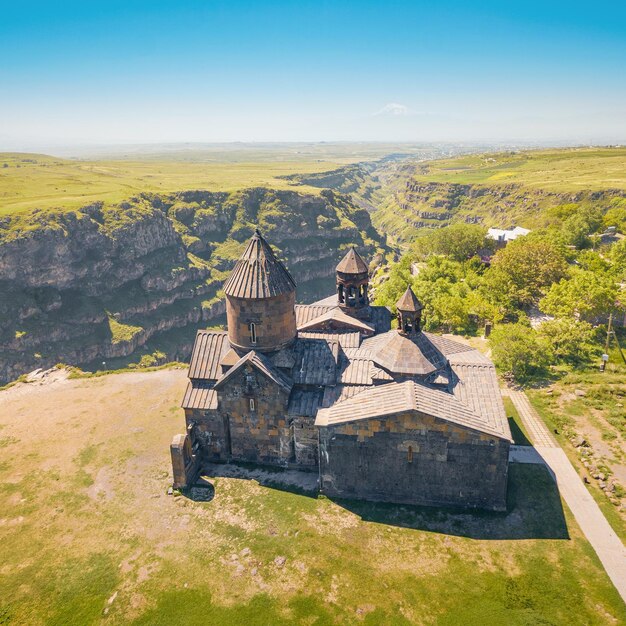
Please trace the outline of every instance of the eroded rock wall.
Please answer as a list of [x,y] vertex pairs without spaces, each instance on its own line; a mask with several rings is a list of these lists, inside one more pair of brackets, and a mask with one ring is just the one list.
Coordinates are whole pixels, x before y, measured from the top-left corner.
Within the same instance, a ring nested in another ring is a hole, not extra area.
[[299,301],[322,297],[333,291],[333,269],[348,245],[356,244],[367,258],[385,249],[385,243],[372,226],[368,213],[343,196],[324,189],[319,195],[256,188],[230,193],[188,191],[172,194],[144,194],[112,207],[97,202],[77,210],[33,211],[0,219],[0,382],[6,382],[37,367],[49,367],[59,362],[84,366],[133,357],[159,349],[168,359],[185,359],[189,353],[196,328],[216,323],[226,310],[220,291],[222,284],[256,225],[278,250],[298,283]]

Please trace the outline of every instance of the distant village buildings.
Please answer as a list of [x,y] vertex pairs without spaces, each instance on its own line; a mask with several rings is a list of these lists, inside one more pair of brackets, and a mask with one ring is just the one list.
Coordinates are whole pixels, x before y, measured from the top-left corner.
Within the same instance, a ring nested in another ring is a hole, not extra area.
[[422,330],[422,306],[409,287],[397,304],[395,320],[388,308],[369,303],[369,268],[353,247],[336,267],[336,294],[311,305],[295,304],[296,282],[257,230],[224,286],[228,331],[198,330],[192,354],[187,389],[184,396],[185,430],[171,444],[174,486],[180,489],[193,484],[205,464],[212,462],[249,462],[318,473],[320,490],[329,496],[426,505],[454,505],[504,511],[506,505],[508,459],[511,436],[493,364],[487,357],[469,346]]

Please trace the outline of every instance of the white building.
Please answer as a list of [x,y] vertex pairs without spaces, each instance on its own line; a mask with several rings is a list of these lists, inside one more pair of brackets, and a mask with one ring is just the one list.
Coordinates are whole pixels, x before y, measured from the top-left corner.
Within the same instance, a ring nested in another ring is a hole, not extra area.
[[508,230],[503,229],[493,228],[488,228],[488,237],[489,237],[497,241],[498,243],[505,244],[510,241],[514,240],[520,236],[524,236],[530,233],[531,230],[518,226]]

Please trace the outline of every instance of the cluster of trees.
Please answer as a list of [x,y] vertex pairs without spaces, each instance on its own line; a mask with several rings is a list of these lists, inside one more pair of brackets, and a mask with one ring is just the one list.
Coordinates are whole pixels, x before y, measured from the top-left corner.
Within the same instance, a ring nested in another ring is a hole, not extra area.
[[[491,340],[493,358],[500,370],[521,380],[544,370],[547,365],[557,363],[576,365],[587,363],[598,356],[602,348],[601,327],[610,312],[618,313],[626,308],[626,294],[619,286],[626,277],[626,237],[612,244],[601,245],[597,233],[607,226],[607,217],[595,208],[565,205],[552,210],[547,216],[546,225],[494,252],[494,242],[486,238],[486,229],[478,225],[458,224],[420,234],[400,261],[392,266],[387,279],[377,290],[376,303],[393,306],[409,283],[424,306],[424,326],[426,330],[471,334],[478,332],[487,321],[496,324]],[[616,207],[609,218],[626,230],[626,208]],[[529,317],[543,314],[549,318],[532,328]],[[489,265],[479,258],[493,251]],[[624,223],[618,220],[624,211]]]

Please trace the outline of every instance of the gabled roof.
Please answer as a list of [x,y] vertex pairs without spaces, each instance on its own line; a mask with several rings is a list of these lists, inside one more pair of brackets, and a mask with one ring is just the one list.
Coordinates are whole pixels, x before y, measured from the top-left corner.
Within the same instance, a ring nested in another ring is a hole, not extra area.
[[188,375],[190,379],[217,379],[221,374],[220,361],[230,348],[226,331],[218,331],[198,330],[193,348]]
[[295,291],[296,283],[282,263],[276,257],[270,246],[257,230],[250,240],[244,252],[238,261],[224,285],[225,294],[233,297],[255,299],[268,298]]
[[385,342],[379,345],[378,349],[374,351],[371,357],[373,362],[392,373],[402,375],[427,375],[445,366],[447,361],[445,357],[423,332],[411,337],[407,336],[395,331],[389,331]]
[[347,314],[337,307],[330,310],[298,326],[299,331],[313,330],[317,329],[324,330],[329,326],[335,325],[339,327],[346,327],[364,332],[370,334],[375,333],[375,328],[371,325]]
[[423,309],[422,305],[415,295],[410,286],[408,286],[406,290],[396,304],[397,310],[407,312],[417,312]]
[[366,263],[358,253],[354,247],[351,248],[337,266],[335,271],[347,274],[359,274],[368,273],[369,269]]
[[490,423],[466,406],[454,396],[446,392],[421,385],[412,381],[407,381],[402,383],[390,383],[372,387],[361,392],[350,398],[318,411],[315,423],[318,426],[329,426],[369,419],[376,419],[404,412],[414,411],[428,415],[471,429],[506,439],[510,439],[508,430],[497,424]]
[[239,359],[229,370],[218,379],[214,386],[214,389],[219,389],[241,369],[247,364],[249,364],[268,378],[274,382],[288,393],[290,392],[293,385],[293,381],[271,364],[269,359],[260,353],[252,350]]
[[309,321],[337,307],[336,296],[335,297],[335,302],[332,304],[321,305],[317,304],[296,304],[294,308],[296,319],[296,326],[300,327]]

